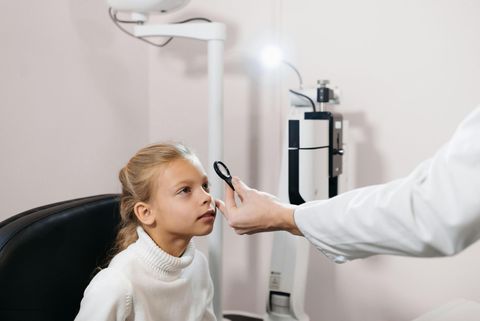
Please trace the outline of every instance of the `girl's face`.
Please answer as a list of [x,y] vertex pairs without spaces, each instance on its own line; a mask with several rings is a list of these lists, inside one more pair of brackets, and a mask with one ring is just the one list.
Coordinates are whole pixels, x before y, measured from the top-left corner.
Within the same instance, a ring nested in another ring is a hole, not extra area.
[[212,231],[215,217],[215,208],[212,197],[209,193],[209,185],[207,176],[198,159],[194,157],[190,159],[179,159],[159,168],[155,183],[154,193],[150,202],[152,213],[155,217],[155,224],[154,229],[161,234],[181,238],[189,238],[208,234]]

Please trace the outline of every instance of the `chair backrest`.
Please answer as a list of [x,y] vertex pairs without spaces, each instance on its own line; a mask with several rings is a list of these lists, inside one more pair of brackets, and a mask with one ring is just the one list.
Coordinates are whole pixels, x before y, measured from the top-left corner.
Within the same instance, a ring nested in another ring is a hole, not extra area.
[[0,321],[64,321],[73,320],[78,311],[84,290],[95,273],[96,268],[104,264],[114,241],[119,221],[119,196],[111,194],[95,196],[62,202],[40,207],[14,216],[0,223]]

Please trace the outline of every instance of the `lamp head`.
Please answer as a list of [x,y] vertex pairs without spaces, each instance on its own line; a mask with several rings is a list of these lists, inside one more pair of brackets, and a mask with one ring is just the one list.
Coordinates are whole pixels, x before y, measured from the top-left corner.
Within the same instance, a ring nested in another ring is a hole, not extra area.
[[179,9],[187,5],[191,0],[107,0],[108,5],[112,8],[117,11],[125,11],[141,13],[145,14],[152,13],[168,13]]
[[282,52],[278,47],[274,46],[268,46],[263,49],[261,53],[261,58],[260,56],[263,65],[270,68],[274,68],[278,66],[283,60],[283,56]]
[[267,46],[262,50],[261,55],[261,60],[264,66],[271,68],[275,68],[282,63],[290,68],[297,74],[299,82],[299,88],[302,88],[303,84],[303,81],[299,71],[294,65],[285,60],[284,60],[282,51],[278,47],[274,46]]

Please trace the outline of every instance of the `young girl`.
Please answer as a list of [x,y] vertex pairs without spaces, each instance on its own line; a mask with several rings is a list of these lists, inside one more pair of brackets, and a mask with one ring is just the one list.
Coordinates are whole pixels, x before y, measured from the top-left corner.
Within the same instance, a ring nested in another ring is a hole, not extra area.
[[215,217],[215,205],[209,193],[209,183],[201,164],[197,157],[185,147],[179,144],[159,144],[144,148],[137,152],[120,172],[119,176],[122,186],[122,192],[120,204],[121,226],[117,236],[115,249],[117,253],[108,266],[95,276],[85,291],[76,321],[208,321],[215,320],[212,306],[213,288],[205,256],[194,248],[191,237],[209,234],[212,230]]

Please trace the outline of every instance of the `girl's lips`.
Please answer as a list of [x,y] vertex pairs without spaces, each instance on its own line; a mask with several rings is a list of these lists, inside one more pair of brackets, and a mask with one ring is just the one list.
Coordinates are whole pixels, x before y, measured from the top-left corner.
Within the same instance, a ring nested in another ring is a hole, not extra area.
[[207,211],[198,218],[198,219],[207,218],[215,218],[215,210],[211,209],[210,209]]

